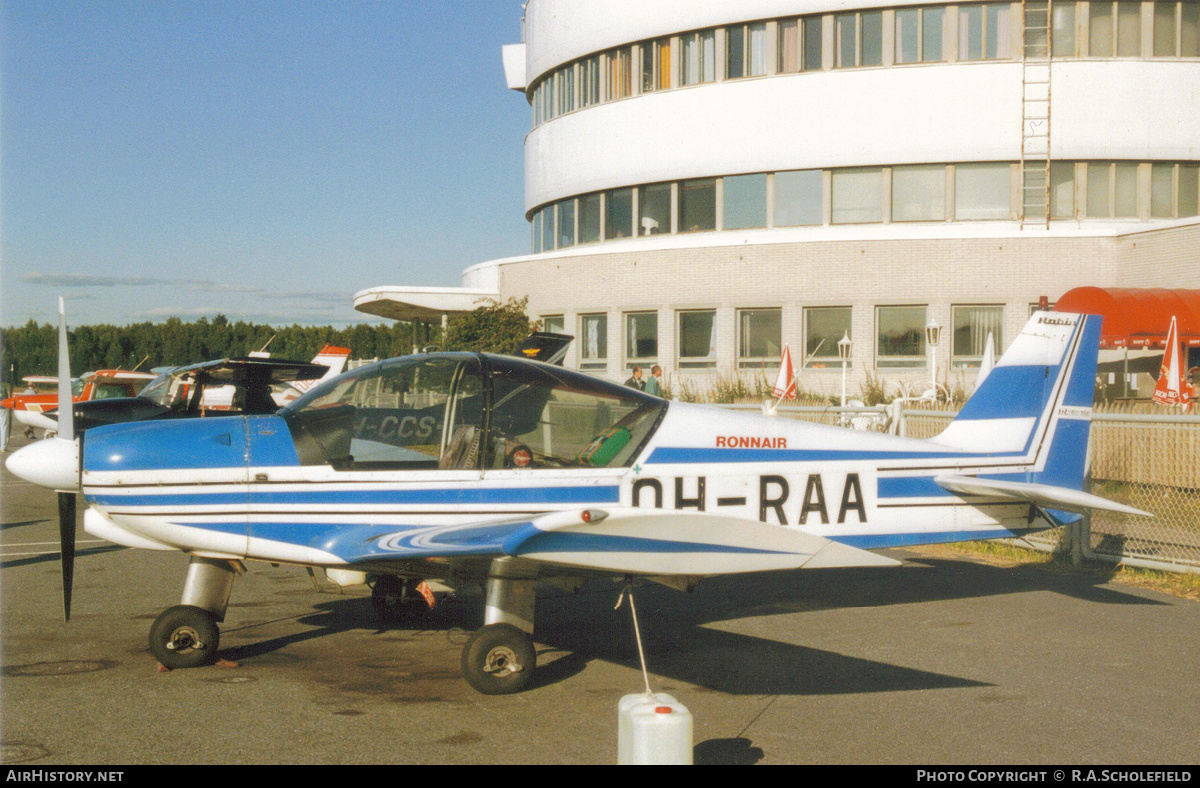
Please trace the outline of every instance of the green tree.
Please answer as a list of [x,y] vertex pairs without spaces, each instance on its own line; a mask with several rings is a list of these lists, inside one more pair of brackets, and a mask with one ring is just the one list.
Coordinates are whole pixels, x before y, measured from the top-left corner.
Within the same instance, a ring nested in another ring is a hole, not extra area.
[[519,299],[512,298],[503,303],[493,299],[486,299],[483,304],[472,311],[453,316],[448,320],[442,343],[443,349],[499,353],[512,353],[529,334],[538,328],[538,323],[529,319],[526,313],[528,298]]

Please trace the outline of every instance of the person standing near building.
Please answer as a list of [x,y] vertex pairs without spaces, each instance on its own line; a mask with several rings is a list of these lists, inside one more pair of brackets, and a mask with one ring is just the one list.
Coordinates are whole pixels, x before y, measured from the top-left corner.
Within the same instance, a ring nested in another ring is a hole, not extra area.
[[656,365],[652,367],[650,376],[646,380],[643,390],[648,394],[656,396],[662,396],[661,382],[660,380],[662,371],[660,365]]
[[631,377],[625,381],[625,385],[640,390],[644,390],[646,386],[646,382],[642,378],[642,370],[640,366],[634,366],[633,368]]

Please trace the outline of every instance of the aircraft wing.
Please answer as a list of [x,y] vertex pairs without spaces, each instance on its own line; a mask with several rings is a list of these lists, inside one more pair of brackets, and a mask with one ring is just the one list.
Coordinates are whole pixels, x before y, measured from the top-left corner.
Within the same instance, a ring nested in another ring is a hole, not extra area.
[[1154,516],[1147,512],[1075,489],[1042,484],[1006,481],[955,475],[943,475],[933,478],[937,484],[947,490],[961,495],[990,496],[1025,501],[1044,508],[1076,512],[1082,512],[1089,509],[1098,509],[1144,516]]
[[802,568],[897,565],[901,562],[798,530],[730,517],[694,512],[665,512],[623,508],[556,512],[535,517],[403,529],[363,526],[343,531],[320,547],[352,564],[363,562],[408,561],[426,558],[475,558],[513,556],[565,567],[616,573],[661,576],[701,576]]
[[318,379],[326,373],[328,366],[308,362],[269,358],[245,357],[212,360],[182,367],[174,368],[173,374],[184,374],[190,372],[202,372],[212,383],[236,383],[254,379],[273,384]]

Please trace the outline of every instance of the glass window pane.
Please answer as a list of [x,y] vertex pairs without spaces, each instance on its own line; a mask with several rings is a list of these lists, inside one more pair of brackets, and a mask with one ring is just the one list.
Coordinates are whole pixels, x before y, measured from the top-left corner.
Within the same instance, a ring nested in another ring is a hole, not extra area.
[[883,30],[882,11],[873,11],[861,13],[861,49],[860,66],[877,66],[882,64]]
[[778,363],[781,355],[781,343],[782,309],[755,309],[739,311],[739,366],[772,366]]
[[836,61],[836,66],[840,68],[856,66],[858,62],[857,51],[857,16],[853,14],[843,14],[836,17],[837,40]]
[[579,198],[579,243],[592,243],[600,240],[601,218],[601,205],[600,194],[596,193]]
[[[850,333],[851,323],[851,307],[819,307],[805,309],[805,358],[810,357],[815,361],[819,359],[831,359],[840,363],[838,344],[844,336],[853,337]],[[822,366],[820,363],[813,366]]]
[[955,167],[955,220],[1009,219],[1011,215],[1011,167],[1006,163],[985,163],[981,164],[960,164]]
[[1137,57],[1140,53],[1141,29],[1141,21],[1140,2],[1123,2],[1117,2],[1118,30],[1117,55],[1123,57]]
[[630,237],[633,233],[632,229],[633,223],[632,211],[633,207],[633,192],[631,188],[612,190],[606,193],[606,210],[605,239],[610,240]]
[[1006,59],[1012,57],[1011,50],[1012,31],[1010,26],[1011,12],[1011,6],[1007,4],[987,4],[986,9],[986,58],[991,59]]
[[916,367],[925,366],[925,338],[926,306],[881,307],[877,308],[877,355],[876,366],[881,368]]
[[1056,57],[1076,57],[1076,36],[1075,3],[1053,3],[1052,14],[1052,54]]
[[748,73],[752,76],[766,75],[766,59],[767,55],[766,38],[766,23],[756,23],[748,26],[747,57]]
[[1088,4],[1089,8],[1089,55],[1093,57],[1111,57],[1113,52],[1113,8],[1111,3],[1093,1]]
[[542,231],[541,227],[542,219],[542,211],[537,211],[532,218],[531,227],[532,232],[531,241],[531,247],[534,254],[542,252]]
[[558,229],[557,238],[557,244],[558,248],[573,246],[575,242],[575,200],[565,200],[557,205],[558,212],[557,225]]
[[593,314],[580,316],[581,336],[583,340],[580,346],[581,368],[587,368],[604,367],[607,357],[607,314]]
[[655,43],[657,78],[657,87],[660,89],[669,89],[671,86],[671,68],[672,64],[671,47],[671,43],[670,39],[664,39]]
[[803,66],[805,70],[821,70],[823,63],[823,24],[821,16],[803,19],[804,41]]
[[926,62],[935,62],[943,60],[944,17],[944,7],[930,7],[922,9],[922,48],[921,61]]
[[821,170],[797,171],[777,172],[774,176],[774,223],[775,227],[823,224],[823,179]]
[[554,206],[548,206],[542,210],[543,219],[542,226],[543,230],[542,241],[542,247],[543,251],[552,251],[555,247],[555,213]]
[[834,170],[832,174],[832,223],[882,222],[882,168],[860,168],[853,169]]
[[1056,218],[1073,218],[1075,214],[1074,195],[1074,164],[1066,162],[1052,162],[1050,171],[1051,185],[1050,193],[1051,207],[1051,217]]
[[626,335],[626,358],[633,360],[652,360],[658,358],[658,314],[653,312],[626,313],[625,331]]
[[1153,163],[1151,169],[1151,218],[1168,218],[1173,217],[1174,165],[1169,164]]
[[1200,3],[1190,2],[1183,2],[1180,7],[1181,15],[1180,56],[1185,57],[1200,57]]
[[1088,217],[1112,217],[1111,198],[1111,165],[1106,163],[1092,162],[1087,165],[1087,189],[1086,208]]
[[688,232],[714,230],[716,209],[715,188],[716,179],[700,179],[681,182],[679,186],[679,211],[680,215],[679,232]]
[[1115,182],[1114,197],[1115,217],[1134,217],[1138,216],[1137,205],[1137,180],[1138,167],[1136,163],[1123,162],[1117,164],[1115,168]]
[[745,25],[736,27],[726,28],[726,77],[730,79],[740,78],[746,76]]
[[639,208],[640,214],[638,227],[640,235],[651,235],[671,232],[671,184],[654,184],[639,188]]
[[992,348],[997,358],[1003,346],[1003,306],[954,306],[953,310],[952,361],[954,368],[975,368],[979,367],[989,339],[992,341]]
[[892,220],[897,221],[940,220],[945,219],[945,167],[941,165],[920,165],[918,166],[897,166],[892,169]]
[[777,68],[780,73],[792,73],[799,70],[799,30],[800,24],[798,19],[779,21],[778,26],[778,61]]
[[958,58],[962,60],[978,60],[983,58],[983,7],[976,5],[960,6],[958,10],[959,27]]
[[920,59],[920,9],[914,8],[907,9],[896,9],[895,14],[895,62],[900,63],[915,63]]
[[544,331],[554,333],[565,333],[565,319],[563,315],[544,315],[541,320]]
[[[716,310],[691,310],[678,312],[679,330],[679,359],[710,359],[715,357],[716,347],[715,322]],[[708,361],[704,366],[712,365]],[[688,366],[682,362],[680,366]]]
[[1178,171],[1178,216],[1182,218],[1195,216],[1200,214],[1200,164],[1184,164],[1180,163]]
[[1154,6],[1153,27],[1153,57],[1172,57],[1176,55],[1176,2],[1155,2]]
[[746,175],[725,177],[723,185],[723,228],[727,230],[733,229],[760,228],[766,226],[766,188],[767,176],[763,173]]

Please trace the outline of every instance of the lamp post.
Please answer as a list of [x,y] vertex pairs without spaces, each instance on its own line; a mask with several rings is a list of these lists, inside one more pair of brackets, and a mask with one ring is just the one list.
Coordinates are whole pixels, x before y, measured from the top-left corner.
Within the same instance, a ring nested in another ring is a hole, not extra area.
[[848,332],[844,332],[843,338],[837,342],[839,356],[841,360],[842,374],[841,407],[845,407],[847,402],[846,391],[846,384],[847,362],[849,357],[852,344],[848,337]]
[[942,328],[931,315],[925,327],[926,340],[930,350],[930,360],[932,388],[934,401],[937,400],[936,350],[940,337]]

